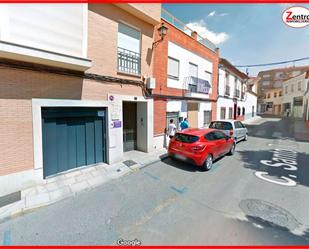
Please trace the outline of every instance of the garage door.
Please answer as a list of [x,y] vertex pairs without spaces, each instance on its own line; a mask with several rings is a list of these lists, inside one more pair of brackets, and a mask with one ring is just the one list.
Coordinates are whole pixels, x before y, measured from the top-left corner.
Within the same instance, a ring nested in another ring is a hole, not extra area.
[[42,124],[43,146],[43,168],[44,178],[48,176],[72,169],[82,166],[93,164],[101,162],[106,162],[106,108],[64,108],[42,108]]

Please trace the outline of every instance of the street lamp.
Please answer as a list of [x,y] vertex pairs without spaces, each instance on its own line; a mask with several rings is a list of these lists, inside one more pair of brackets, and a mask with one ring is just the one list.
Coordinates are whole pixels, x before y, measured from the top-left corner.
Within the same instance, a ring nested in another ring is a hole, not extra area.
[[153,49],[159,42],[163,41],[164,38],[167,33],[168,28],[163,24],[165,23],[161,23],[161,26],[158,28],[159,34],[161,38],[160,40],[153,42],[152,47]]

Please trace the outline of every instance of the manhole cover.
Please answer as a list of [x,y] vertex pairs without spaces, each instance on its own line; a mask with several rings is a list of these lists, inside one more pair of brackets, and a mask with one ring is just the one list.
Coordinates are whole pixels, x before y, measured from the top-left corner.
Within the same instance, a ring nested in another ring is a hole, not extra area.
[[123,161],[123,165],[124,164],[129,167],[134,165],[137,164],[135,161],[131,160],[125,160],[127,161]]
[[270,226],[277,226],[291,230],[291,231],[300,226],[300,223],[286,210],[282,208],[271,203],[256,199],[247,199],[241,201],[239,205],[243,212],[250,217],[254,218],[258,221],[268,224]]

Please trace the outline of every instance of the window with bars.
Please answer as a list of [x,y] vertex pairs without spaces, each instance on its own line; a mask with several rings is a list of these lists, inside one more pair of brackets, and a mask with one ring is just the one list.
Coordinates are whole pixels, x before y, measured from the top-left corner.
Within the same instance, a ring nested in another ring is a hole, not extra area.
[[212,120],[211,116],[212,118],[212,111],[204,111],[204,123],[203,121],[204,127],[205,127],[209,125]]
[[131,27],[121,23],[119,23],[118,28],[118,58],[117,63],[118,61],[118,71],[131,74],[140,75],[141,73],[141,64],[140,45],[140,41],[141,33],[137,30]]
[[220,114],[220,119],[225,119],[226,115],[226,108],[225,107],[221,107]]

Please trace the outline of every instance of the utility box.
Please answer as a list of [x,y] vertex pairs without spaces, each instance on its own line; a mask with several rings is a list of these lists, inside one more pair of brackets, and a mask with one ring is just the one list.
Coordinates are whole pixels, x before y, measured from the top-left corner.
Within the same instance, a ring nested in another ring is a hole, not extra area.
[[156,79],[151,77],[147,77],[149,78],[146,78],[146,85],[147,89],[155,89],[156,85]]

